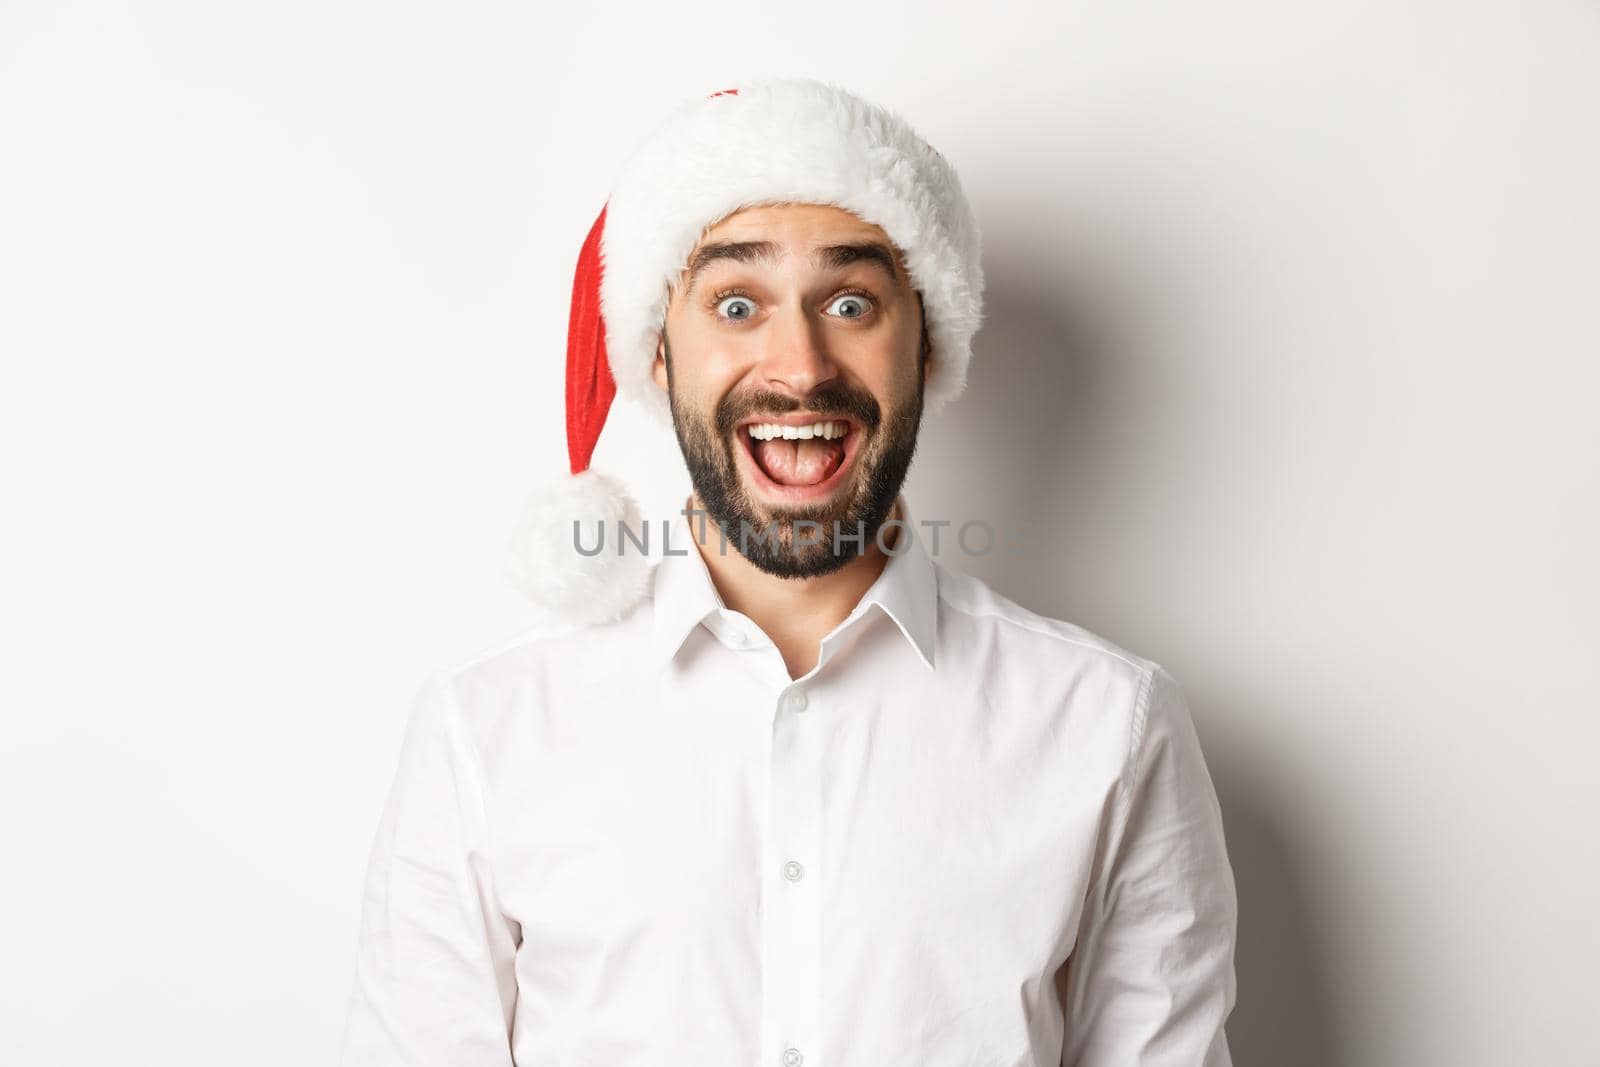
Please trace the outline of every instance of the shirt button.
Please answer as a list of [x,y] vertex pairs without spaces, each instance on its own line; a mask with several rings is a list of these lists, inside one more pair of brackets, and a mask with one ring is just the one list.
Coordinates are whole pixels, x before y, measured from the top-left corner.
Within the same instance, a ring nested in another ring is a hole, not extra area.
[[803,1056],[799,1050],[794,1048],[788,1048],[783,1054],[783,1064],[787,1067],[800,1067],[803,1061]]
[[785,877],[792,882],[799,881],[804,875],[804,868],[799,862],[790,860],[783,867]]
[[788,705],[791,711],[797,712],[801,712],[805,710],[808,704],[808,698],[804,690],[797,689],[791,692],[788,697]]
[[735,629],[729,631],[727,637],[730,644],[734,647],[745,647],[749,642],[747,635],[742,631]]

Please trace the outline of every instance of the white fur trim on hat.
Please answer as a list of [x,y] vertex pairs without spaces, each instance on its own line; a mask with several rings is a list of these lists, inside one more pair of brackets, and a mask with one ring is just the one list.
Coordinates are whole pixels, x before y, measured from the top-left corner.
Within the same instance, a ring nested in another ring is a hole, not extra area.
[[[622,483],[591,468],[576,475],[565,475],[530,494],[509,545],[504,567],[505,578],[554,621],[574,624],[603,623],[618,620],[643,598],[652,569],[650,559],[633,541],[624,539],[620,527],[624,522],[634,537],[644,539],[639,509]],[[603,534],[603,549],[592,556],[581,553],[574,539],[574,521],[578,523],[583,547],[592,548]]]
[[604,266],[601,296],[610,365],[619,393],[671,425],[668,398],[650,377],[671,291],[705,230],[743,207],[774,202],[821,203],[840,207],[881,228],[902,252],[914,288],[922,292],[932,352],[923,409],[932,414],[965,389],[971,342],[981,322],[983,284],[980,231],[953,167],[898,115],[828,82],[778,77],[680,106],[629,159],[608,201],[601,256]]

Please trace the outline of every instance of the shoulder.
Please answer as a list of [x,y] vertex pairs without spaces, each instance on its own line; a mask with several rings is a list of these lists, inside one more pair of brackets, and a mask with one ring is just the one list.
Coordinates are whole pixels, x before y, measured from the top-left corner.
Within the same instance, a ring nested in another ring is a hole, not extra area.
[[1034,691],[1075,696],[1091,693],[1091,716],[1112,730],[1126,756],[1128,776],[1137,760],[1173,742],[1188,749],[1198,749],[1198,739],[1189,701],[1181,681],[1165,666],[1082,626],[1035,612],[1000,594],[981,579],[940,566],[939,575],[942,620],[948,616],[967,628],[967,635],[1007,651],[1009,669],[1029,678]]
[[942,565],[938,565],[940,620],[956,628],[958,637],[978,638],[1054,664],[1093,664],[1143,686],[1159,665],[1081,624],[1037,612],[1004,595],[978,577]]
[[1155,719],[1182,715],[1182,697],[1173,679],[1160,664],[1079,623],[1035,611],[1002,594],[980,578],[939,565],[940,633],[939,656],[949,655],[955,677],[970,677],[987,705],[1003,714],[1022,713],[1042,716],[1055,735],[1074,738],[1079,758],[1092,758],[1108,778],[1125,778]]
[[653,610],[648,596],[619,619],[602,623],[574,624],[555,622],[533,623],[441,665],[430,675],[430,683],[444,690],[461,714],[471,718],[482,718],[532,696],[546,697],[581,693],[625,683],[630,675],[629,666],[641,663],[641,654],[648,646]]

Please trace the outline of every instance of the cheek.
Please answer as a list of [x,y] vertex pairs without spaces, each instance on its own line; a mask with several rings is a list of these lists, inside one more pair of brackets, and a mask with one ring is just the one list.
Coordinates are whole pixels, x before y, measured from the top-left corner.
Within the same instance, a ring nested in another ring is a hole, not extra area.
[[672,349],[674,387],[687,396],[720,398],[739,384],[759,360],[738,340],[694,330],[684,330],[681,335],[674,331]]
[[899,337],[864,352],[855,366],[863,384],[885,403],[916,396],[919,370],[919,353],[912,347],[901,344]]

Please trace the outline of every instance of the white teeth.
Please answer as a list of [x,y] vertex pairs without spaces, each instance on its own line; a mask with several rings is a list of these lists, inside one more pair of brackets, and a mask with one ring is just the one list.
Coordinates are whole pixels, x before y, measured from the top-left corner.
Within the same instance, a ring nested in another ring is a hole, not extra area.
[[759,440],[767,440],[777,438],[793,440],[803,440],[817,438],[833,440],[846,436],[848,429],[847,424],[840,422],[829,421],[800,426],[789,426],[778,424],[751,424],[747,428],[750,437]]

